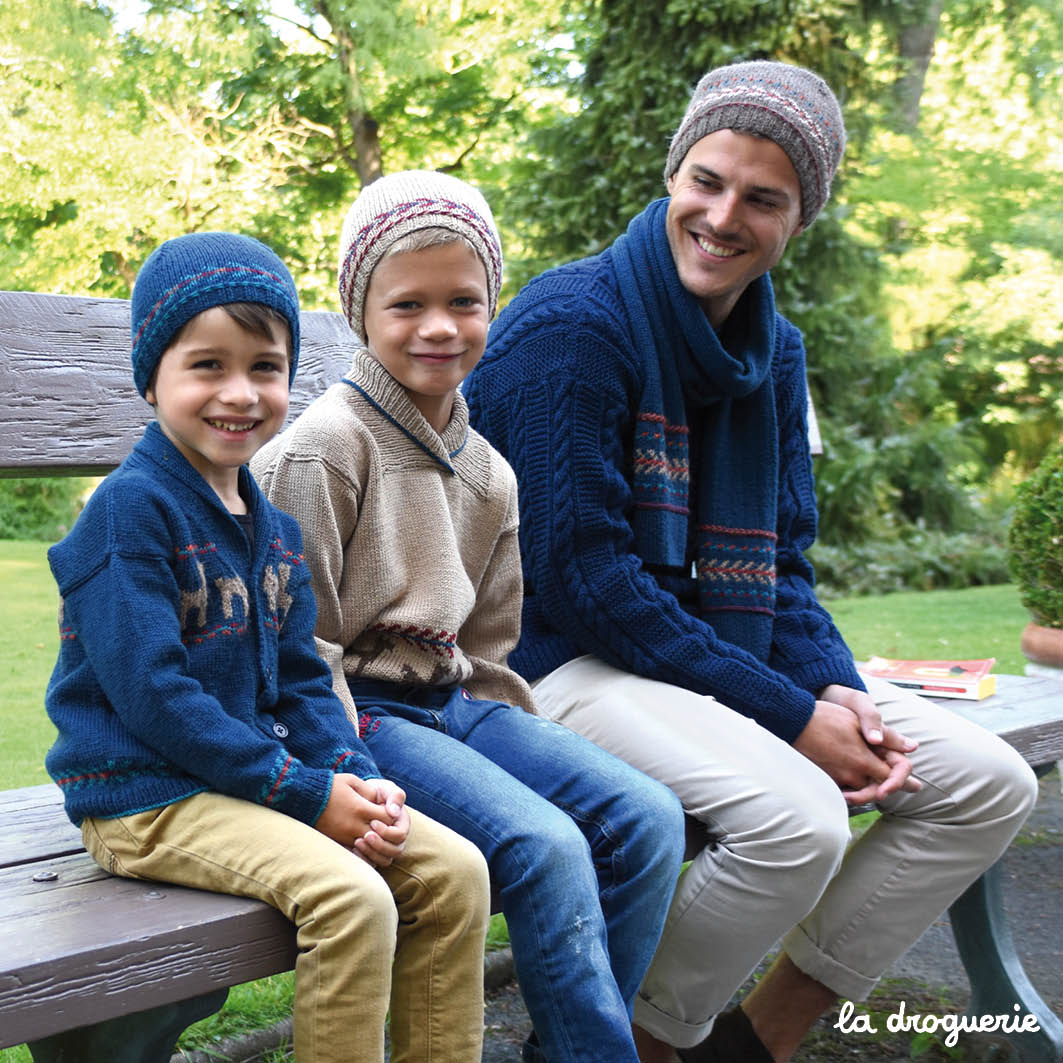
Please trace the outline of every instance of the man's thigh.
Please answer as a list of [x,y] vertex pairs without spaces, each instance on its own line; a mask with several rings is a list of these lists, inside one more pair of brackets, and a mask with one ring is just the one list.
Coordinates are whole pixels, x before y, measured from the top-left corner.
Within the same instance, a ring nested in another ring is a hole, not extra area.
[[716,837],[743,832],[786,807],[819,808],[823,815],[845,817],[846,810],[839,790],[821,770],[767,730],[713,698],[622,671],[590,656],[573,660],[533,685],[537,706],[544,715],[572,729],[673,789],[687,813],[702,821]]

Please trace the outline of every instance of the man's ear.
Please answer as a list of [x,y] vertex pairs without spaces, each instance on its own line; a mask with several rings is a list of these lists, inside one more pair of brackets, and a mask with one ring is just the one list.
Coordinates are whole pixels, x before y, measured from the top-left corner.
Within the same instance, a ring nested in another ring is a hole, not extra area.
[[672,195],[674,191],[674,186],[678,171],[668,177],[666,181],[666,185],[669,195]]

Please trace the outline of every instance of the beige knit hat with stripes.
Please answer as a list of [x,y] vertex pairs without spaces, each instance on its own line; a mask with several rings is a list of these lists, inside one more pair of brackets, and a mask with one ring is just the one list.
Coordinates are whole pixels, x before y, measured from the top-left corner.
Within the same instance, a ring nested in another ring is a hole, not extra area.
[[467,239],[482,261],[486,271],[490,317],[494,317],[502,280],[502,257],[499,233],[487,202],[478,190],[460,179],[434,171],[403,171],[380,178],[365,187],[347,213],[342,230],[339,253],[338,283],[341,306],[351,328],[360,339],[365,339],[363,323],[365,298],[371,274],[392,244],[416,231],[440,227]]

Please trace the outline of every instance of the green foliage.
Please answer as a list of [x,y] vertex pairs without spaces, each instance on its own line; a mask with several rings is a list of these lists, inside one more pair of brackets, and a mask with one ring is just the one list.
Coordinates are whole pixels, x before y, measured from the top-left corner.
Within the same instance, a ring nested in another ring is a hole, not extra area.
[[834,546],[818,544],[810,551],[810,559],[815,567],[818,596],[825,601],[842,596],[964,588],[1006,583],[1009,575],[1007,551],[998,538],[976,533],[949,533],[907,527],[902,534],[892,539]]
[[1008,535],[1009,556],[1011,571],[1020,589],[1023,603],[1030,611],[1036,623],[1050,627],[1063,628],[1063,443],[1058,443],[1044,458],[1033,474],[1017,488],[1014,512]]
[[74,477],[55,477],[50,478],[0,479],[0,539],[17,539],[55,542],[69,531],[81,507],[81,499],[88,487],[90,481]]

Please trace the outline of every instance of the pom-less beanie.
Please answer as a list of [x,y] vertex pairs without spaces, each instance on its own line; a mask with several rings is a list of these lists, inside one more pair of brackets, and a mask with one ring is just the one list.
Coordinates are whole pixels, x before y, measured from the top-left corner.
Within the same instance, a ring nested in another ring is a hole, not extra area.
[[829,198],[831,183],[847,142],[840,106],[826,82],[810,70],[774,61],[753,61],[721,67],[706,74],[697,85],[683,119],[670,144],[664,176],[667,181],[678,170],[691,147],[702,138],[722,128],[752,133],[771,139],[787,154],[797,175],[801,194],[801,223],[807,229]]
[[366,292],[373,270],[396,241],[417,231],[430,228],[441,228],[466,238],[476,251],[486,270],[490,318],[494,316],[502,280],[502,258],[499,234],[487,202],[479,191],[464,181],[435,171],[404,171],[380,178],[365,187],[348,211],[342,230],[339,253],[338,283],[341,306],[352,330],[359,338],[364,339],[363,317]]
[[204,232],[185,235],[166,241],[149,256],[137,276],[131,299],[132,364],[136,386],[142,397],[163,354],[179,330],[197,314],[214,307],[238,302],[261,303],[281,313],[287,320],[291,335],[289,385],[294,378],[299,354],[299,304],[296,288],[288,269],[270,247],[250,237],[226,232]]

